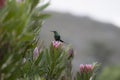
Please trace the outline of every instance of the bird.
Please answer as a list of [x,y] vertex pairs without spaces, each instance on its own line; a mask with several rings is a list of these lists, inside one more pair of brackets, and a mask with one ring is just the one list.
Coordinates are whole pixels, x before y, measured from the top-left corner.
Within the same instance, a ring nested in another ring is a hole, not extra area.
[[54,37],[55,41],[59,41],[63,43],[65,42],[62,40],[61,41],[61,37],[57,31],[50,31],[54,33]]

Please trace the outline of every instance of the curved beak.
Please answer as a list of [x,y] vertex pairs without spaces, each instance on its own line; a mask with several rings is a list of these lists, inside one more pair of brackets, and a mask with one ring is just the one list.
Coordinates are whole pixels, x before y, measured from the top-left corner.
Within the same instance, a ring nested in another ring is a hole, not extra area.
[[50,31],[53,32],[55,31]]

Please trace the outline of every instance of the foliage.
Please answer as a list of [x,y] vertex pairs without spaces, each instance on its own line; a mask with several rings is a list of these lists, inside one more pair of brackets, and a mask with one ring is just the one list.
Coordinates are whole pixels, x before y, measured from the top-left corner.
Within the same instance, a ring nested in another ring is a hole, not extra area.
[[114,66],[116,65],[112,66],[109,66],[105,67],[101,73],[98,78],[98,80],[120,80],[120,66]]
[[26,0],[19,2],[18,2],[15,0],[5,0],[5,4],[0,10],[0,75],[1,79],[8,80],[15,80],[19,77],[21,77],[22,71],[21,73],[22,60],[25,55],[29,53],[29,49],[30,50],[32,51],[39,38],[36,36],[39,34],[40,30],[41,27],[44,19],[48,17],[48,15],[46,14],[42,14],[41,11],[42,11],[47,7],[49,3],[46,3],[46,4],[39,7],[37,7],[39,0]]
[[46,80],[57,80],[60,76],[62,72],[65,68],[66,55],[64,51],[60,48],[57,49],[55,48],[51,45],[49,49],[45,49],[39,53],[39,55],[37,59],[35,61],[32,57],[28,57],[26,62],[23,68],[25,69],[22,71],[26,71],[23,73],[27,73],[25,75],[29,78],[31,79],[32,77],[32,80],[34,80],[33,77],[33,76],[38,75],[45,79]]

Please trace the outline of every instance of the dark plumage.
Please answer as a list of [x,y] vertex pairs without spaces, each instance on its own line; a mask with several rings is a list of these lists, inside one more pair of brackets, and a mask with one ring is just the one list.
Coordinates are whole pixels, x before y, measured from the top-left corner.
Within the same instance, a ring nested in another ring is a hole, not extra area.
[[55,41],[58,41],[63,42],[65,41],[61,40],[61,38],[57,31],[51,31],[54,33],[54,37]]

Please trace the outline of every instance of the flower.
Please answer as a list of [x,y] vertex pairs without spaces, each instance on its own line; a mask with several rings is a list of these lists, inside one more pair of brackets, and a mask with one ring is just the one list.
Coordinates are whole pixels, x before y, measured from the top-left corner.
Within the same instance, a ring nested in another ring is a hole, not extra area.
[[86,80],[84,79],[87,77],[88,79],[86,79],[87,80],[90,79],[92,75],[93,69],[92,68],[92,64],[87,64],[83,65],[85,64],[80,64],[80,76],[82,80]]
[[87,74],[88,72],[92,72],[92,65],[90,64],[86,64],[85,66]]
[[54,48],[57,48],[62,45],[62,42],[58,41],[52,41],[52,44]]
[[70,48],[68,51],[69,57],[68,55],[68,59],[72,58],[74,56],[74,52],[73,48]]
[[93,69],[93,68],[92,64],[85,64],[87,65],[80,64],[80,73],[91,73]]
[[78,76],[82,79],[80,80],[90,80],[95,79],[96,76],[93,76],[97,74],[96,71],[99,71],[95,69],[100,69],[98,67],[101,65],[97,63],[93,63],[95,64],[87,64],[83,65],[85,64],[80,64],[80,71]]
[[38,55],[39,57],[39,52],[38,47],[36,47],[33,52],[33,58],[36,59],[37,59]]
[[80,72],[82,73],[84,71],[84,67],[86,67],[82,64],[80,64]]

